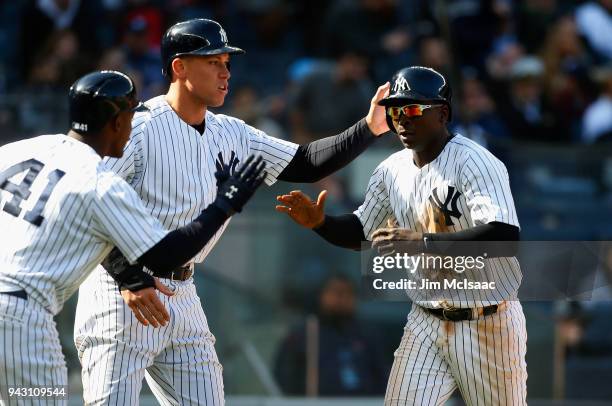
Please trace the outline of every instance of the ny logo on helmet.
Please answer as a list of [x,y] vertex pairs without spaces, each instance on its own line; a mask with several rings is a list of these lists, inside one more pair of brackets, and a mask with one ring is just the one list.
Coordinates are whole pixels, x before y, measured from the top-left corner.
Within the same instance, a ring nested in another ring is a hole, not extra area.
[[393,87],[393,92],[395,93],[399,92],[410,91],[411,89],[409,84],[405,77],[401,76],[403,77],[398,77],[395,81]]
[[221,40],[223,43],[227,43],[228,41],[227,35],[224,29],[222,28],[220,28],[219,35],[220,33]]

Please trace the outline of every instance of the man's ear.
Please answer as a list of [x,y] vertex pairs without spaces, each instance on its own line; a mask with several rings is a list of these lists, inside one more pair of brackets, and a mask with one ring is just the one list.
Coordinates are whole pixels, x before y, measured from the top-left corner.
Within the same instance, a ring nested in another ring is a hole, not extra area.
[[449,120],[450,113],[449,109],[447,105],[442,105],[442,108],[440,108],[440,122],[443,124],[448,124]]
[[185,64],[182,58],[174,58],[172,62],[171,63],[171,70],[174,77],[175,78],[185,79]]
[[121,113],[117,114],[111,119],[111,127],[113,130],[113,131],[117,133],[117,132],[121,131],[122,127],[121,118]]

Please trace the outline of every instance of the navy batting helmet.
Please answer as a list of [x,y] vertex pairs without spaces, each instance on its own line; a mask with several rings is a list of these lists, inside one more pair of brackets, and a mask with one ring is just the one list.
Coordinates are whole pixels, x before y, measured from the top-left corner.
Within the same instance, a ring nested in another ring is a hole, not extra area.
[[[413,66],[402,69],[395,73],[391,81],[391,88],[389,96],[379,101],[379,105],[386,106],[395,106],[413,103],[420,104],[424,103],[439,104],[446,104],[449,109],[449,122],[452,117],[451,103],[452,95],[451,87],[442,74],[431,68],[418,66]],[[394,130],[391,120],[387,113],[387,119],[390,129]]]
[[125,74],[115,71],[96,71],[79,78],[71,87],[69,93],[69,104],[70,128],[79,133],[90,133],[100,131],[112,117],[123,111],[143,111],[148,109],[136,98],[136,89],[132,80]]
[[228,40],[226,32],[220,24],[215,21],[207,19],[193,19],[175,24],[166,31],[162,38],[161,46],[162,70],[163,75],[167,76],[171,70],[170,65],[174,58],[186,55],[213,55],[225,53],[232,54],[242,54],[246,52],[239,48],[228,45]]

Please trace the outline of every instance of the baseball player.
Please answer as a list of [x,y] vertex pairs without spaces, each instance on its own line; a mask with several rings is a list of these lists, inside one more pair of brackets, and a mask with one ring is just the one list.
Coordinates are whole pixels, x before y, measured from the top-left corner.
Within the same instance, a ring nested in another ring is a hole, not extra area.
[[[167,228],[174,229],[187,223],[215,198],[215,172],[217,167],[234,168],[253,152],[259,154],[266,164],[266,183],[271,186],[277,179],[293,182],[314,182],[343,167],[374,142],[377,136],[388,131],[383,108],[376,104],[388,90],[388,85],[381,86],[373,98],[368,116],[340,134],[302,146],[271,137],[235,118],[210,112],[207,107],[221,107],[228,92],[231,56],[245,51],[228,44],[227,34],[218,22],[205,19],[195,19],[175,24],[163,35],[161,46],[163,72],[171,81],[168,93],[145,102],[151,111],[134,116],[132,134],[121,159],[107,159],[107,166],[125,179],[136,191],[149,211]],[[214,348],[215,338],[211,332],[192,278],[194,262],[202,262],[213,248],[226,226],[227,221],[194,260],[164,275],[162,281],[174,289],[174,296],[160,298],[172,315],[170,323],[157,329],[145,327],[130,310],[131,292],[118,293],[116,283],[107,271],[99,267],[81,287],[75,323],[75,342],[81,362],[85,404],[137,405],[144,376],[161,405],[224,405],[222,369]]]
[[[362,249],[362,242],[370,240],[382,254],[392,252],[398,241],[410,241],[419,248],[416,252],[439,254],[444,252],[436,241],[518,241],[519,227],[505,166],[483,147],[458,134],[450,134],[446,126],[451,117],[451,88],[442,75],[427,67],[407,67],[394,74],[391,94],[379,103],[385,107],[390,128],[397,133],[405,149],[390,156],[377,167],[370,180],[364,203],[353,213],[335,217],[324,215],[325,190],[314,203],[303,193],[295,191],[279,197],[278,211],[286,213],[300,225],[310,228],[331,243],[347,248]],[[486,273],[495,277],[499,288],[469,296],[440,297],[435,300],[422,300],[415,289],[407,291],[414,304],[408,318],[400,345],[396,352],[385,396],[385,405],[441,405],[457,387],[468,405],[526,405],[526,333],[525,318],[516,295],[522,273],[515,257],[516,243],[509,243],[507,248],[499,248],[497,254],[484,260]]]
[[[217,196],[192,222],[171,232],[166,231],[158,220],[150,215],[133,189],[121,178],[106,168],[101,159],[105,156],[121,157],[131,130],[131,121],[135,113],[146,108],[137,101],[134,84],[126,75],[111,70],[88,74],[75,82],[69,92],[71,129],[67,134],[44,135],[0,147],[0,227],[3,231],[0,246],[0,405],[30,404],[67,404],[67,372],[53,318],[61,309],[64,303],[86,277],[116,245],[131,263],[145,264],[155,273],[164,273],[189,260],[205,245],[231,214],[240,210],[263,180],[263,161],[252,159],[232,176],[225,175]],[[157,319],[163,321],[169,317],[161,307],[142,310],[153,313]],[[174,294],[151,277],[142,282],[159,289],[170,295]],[[130,283],[130,275],[118,274],[117,279]]]

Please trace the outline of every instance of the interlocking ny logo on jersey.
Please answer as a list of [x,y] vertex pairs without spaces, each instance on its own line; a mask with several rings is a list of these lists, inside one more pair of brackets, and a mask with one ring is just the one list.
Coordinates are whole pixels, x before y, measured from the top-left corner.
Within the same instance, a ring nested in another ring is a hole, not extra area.
[[454,223],[451,217],[460,218],[462,214],[459,211],[457,207],[457,201],[461,194],[460,192],[455,190],[454,186],[448,186],[445,200],[442,202],[439,196],[437,187],[432,190],[432,193],[429,197],[429,201],[431,205],[437,208],[444,218],[444,224],[440,224],[440,217],[435,218],[435,222],[441,225],[448,226],[453,226]]
[[398,77],[395,81],[393,87],[393,91],[394,93],[399,92],[410,91],[411,89],[409,84],[405,77]]

